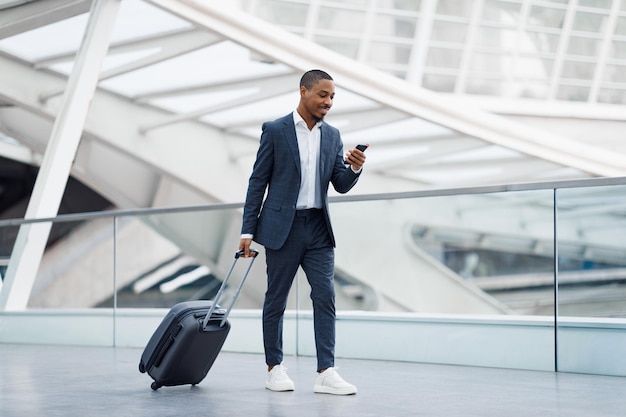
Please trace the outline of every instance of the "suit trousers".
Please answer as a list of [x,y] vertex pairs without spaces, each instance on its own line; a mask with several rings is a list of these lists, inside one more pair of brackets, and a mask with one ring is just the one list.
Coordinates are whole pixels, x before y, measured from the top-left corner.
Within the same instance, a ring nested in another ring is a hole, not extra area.
[[334,248],[325,221],[323,211],[318,209],[297,210],[293,224],[285,244],[278,250],[266,249],[267,275],[267,287],[263,309],[263,334],[266,363],[270,366],[280,364],[283,359],[283,318],[290,289],[299,266],[304,270],[311,289],[310,296],[312,300],[318,371],[334,365],[335,330],[334,254]]

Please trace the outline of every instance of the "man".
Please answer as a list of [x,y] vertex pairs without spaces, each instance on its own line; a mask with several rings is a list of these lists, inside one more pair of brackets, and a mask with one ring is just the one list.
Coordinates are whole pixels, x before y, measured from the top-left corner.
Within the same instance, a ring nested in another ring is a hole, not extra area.
[[289,292],[298,267],[302,266],[311,287],[318,372],[314,386],[314,392],[342,395],[356,394],[356,387],[348,383],[339,375],[334,367],[335,324],[334,261],[335,242],[328,210],[328,190],[330,182],[338,193],[346,193],[356,184],[366,158],[362,150],[352,149],[343,156],[343,144],[338,130],[322,121],[332,106],[335,93],[333,78],[324,71],[312,69],[303,75],[300,82],[300,100],[296,111],[274,121],[264,123],[257,156],[249,183],[243,215],[242,235],[239,248],[247,258],[252,239],[266,248],[267,288],[263,309],[263,336],[266,362],[268,369],[266,388],[275,391],[293,391],[294,385],[283,365],[282,336],[283,318]]

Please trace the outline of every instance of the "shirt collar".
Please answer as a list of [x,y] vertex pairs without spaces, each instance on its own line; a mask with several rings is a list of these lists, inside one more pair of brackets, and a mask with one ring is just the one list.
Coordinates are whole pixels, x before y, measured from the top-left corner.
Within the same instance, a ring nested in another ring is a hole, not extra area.
[[[297,110],[294,110],[293,113],[294,125],[296,126],[301,122],[308,129],[306,122],[300,115]],[[321,120],[317,122],[315,126],[319,128],[320,128],[323,121],[321,121]]]

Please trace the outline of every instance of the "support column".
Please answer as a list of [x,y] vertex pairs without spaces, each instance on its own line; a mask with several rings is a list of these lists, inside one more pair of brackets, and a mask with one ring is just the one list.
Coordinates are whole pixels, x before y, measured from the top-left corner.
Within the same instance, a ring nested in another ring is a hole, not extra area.
[[[121,0],[94,0],[84,37],[65,91],[62,104],[54,124],[52,131],[27,209],[25,219],[47,218],[56,216],[62,199],[70,172],[81,138],[90,103],[94,95],[102,63],[109,47],[111,35]],[[13,249],[0,295],[0,310],[25,310],[41,261],[52,225],[49,221],[23,225],[20,229]]]

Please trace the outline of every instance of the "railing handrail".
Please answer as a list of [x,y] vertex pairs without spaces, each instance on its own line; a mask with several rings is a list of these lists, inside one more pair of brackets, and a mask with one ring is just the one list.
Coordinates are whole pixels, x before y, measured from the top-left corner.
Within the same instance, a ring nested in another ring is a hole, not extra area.
[[[570,188],[580,188],[604,186],[626,185],[626,177],[602,177],[600,178],[592,178],[504,184],[445,188],[436,188],[402,192],[365,194],[356,194],[342,195],[329,197],[329,201],[333,203],[344,202],[390,200],[444,196],[526,191],[541,190],[550,190]],[[105,210],[104,211],[63,214],[54,217],[26,219],[22,218],[4,219],[0,220],[0,227],[46,222],[60,222],[81,221],[109,217],[121,217],[143,215],[152,215],[185,212],[232,209],[243,208],[244,202],[236,202],[234,203],[217,203],[189,206],[177,206],[158,208],[144,208]]]

